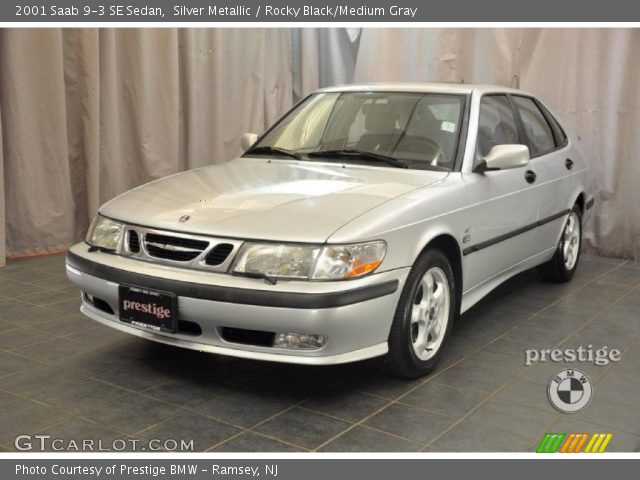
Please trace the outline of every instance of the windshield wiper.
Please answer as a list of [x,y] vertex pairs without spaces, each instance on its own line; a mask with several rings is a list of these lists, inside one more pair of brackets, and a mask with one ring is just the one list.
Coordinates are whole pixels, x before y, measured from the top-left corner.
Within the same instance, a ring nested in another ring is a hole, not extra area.
[[246,151],[245,154],[255,154],[278,155],[282,155],[294,158],[298,160],[302,159],[301,155],[297,152],[281,148],[269,146],[256,146],[258,147],[251,148]]
[[408,165],[403,161],[390,156],[383,155],[370,152],[352,149],[343,149],[339,150],[329,150],[312,152],[307,155],[311,158],[320,157],[331,159],[339,159],[350,158],[367,161],[371,161],[383,163],[398,168],[408,168]]

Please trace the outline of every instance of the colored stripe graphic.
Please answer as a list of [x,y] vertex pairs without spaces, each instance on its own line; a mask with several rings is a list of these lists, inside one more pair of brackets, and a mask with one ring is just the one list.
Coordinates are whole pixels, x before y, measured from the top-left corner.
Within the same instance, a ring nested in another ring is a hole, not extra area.
[[547,433],[539,445],[536,451],[538,453],[556,453],[565,437],[566,437],[566,433]]
[[606,449],[614,434],[608,433],[596,433],[592,434],[586,433],[570,433],[570,434],[554,432],[555,433],[546,433],[535,452],[539,453],[603,453]]
[[610,433],[597,433],[593,435],[583,453],[603,453],[608,445],[613,435]]
[[571,433],[567,438],[560,450],[560,453],[578,453],[581,451],[582,447],[590,435],[587,433]]

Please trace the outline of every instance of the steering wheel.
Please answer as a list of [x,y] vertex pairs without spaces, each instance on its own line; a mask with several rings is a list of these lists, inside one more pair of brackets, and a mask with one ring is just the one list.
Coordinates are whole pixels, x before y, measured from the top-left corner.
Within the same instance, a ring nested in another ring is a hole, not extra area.
[[433,166],[437,166],[447,160],[443,151],[437,143],[431,139],[422,137],[423,138],[413,138],[405,142],[401,142],[402,151],[423,154],[425,150],[433,152],[433,158],[430,163]]

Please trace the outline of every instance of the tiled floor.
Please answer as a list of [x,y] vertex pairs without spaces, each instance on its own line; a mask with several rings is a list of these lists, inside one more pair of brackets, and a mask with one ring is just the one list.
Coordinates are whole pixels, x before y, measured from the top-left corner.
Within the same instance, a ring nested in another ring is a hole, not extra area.
[[[197,451],[532,451],[545,432],[613,432],[609,451],[640,451],[640,264],[613,259],[584,257],[574,281],[563,285],[545,284],[531,271],[509,281],[457,322],[443,362],[432,376],[418,381],[406,381],[381,374],[369,363],[323,368],[288,366],[231,359],[159,345],[116,332],[78,314],[78,292],[67,283],[62,255],[12,261],[0,274],[0,450],[14,450],[14,437],[19,434],[46,434],[67,440],[100,439],[108,446],[116,438],[192,440]],[[546,383],[565,365],[552,363],[524,366],[524,349],[586,345],[622,349],[622,361],[606,366],[566,364],[584,370],[595,384],[591,405],[577,414],[559,414],[546,398]]]

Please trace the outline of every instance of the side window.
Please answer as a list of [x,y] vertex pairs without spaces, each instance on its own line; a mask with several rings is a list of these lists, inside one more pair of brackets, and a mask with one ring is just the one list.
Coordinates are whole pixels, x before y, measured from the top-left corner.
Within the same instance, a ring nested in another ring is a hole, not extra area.
[[545,115],[550,124],[554,134],[555,141],[556,147],[562,147],[566,145],[568,141],[568,139],[564,131],[557,120],[544,106],[537,102],[538,105]]
[[526,97],[514,96],[513,99],[515,104],[522,119],[527,136],[529,140],[532,156],[546,153],[555,149],[555,144],[553,132],[548,122],[534,101],[530,98]]
[[476,148],[475,163],[478,163],[483,157],[487,155],[493,146],[503,144],[521,144],[522,142],[519,137],[518,130],[514,114],[509,101],[505,95],[487,95],[482,97],[480,106],[477,143]]

